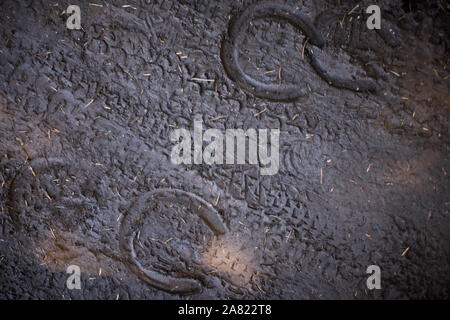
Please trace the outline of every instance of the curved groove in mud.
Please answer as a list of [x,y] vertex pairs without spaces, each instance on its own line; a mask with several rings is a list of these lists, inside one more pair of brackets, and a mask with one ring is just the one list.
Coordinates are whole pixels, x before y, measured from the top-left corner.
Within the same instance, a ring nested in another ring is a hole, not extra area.
[[222,56],[223,64],[229,76],[241,87],[259,97],[279,101],[287,101],[296,99],[306,94],[306,88],[292,84],[281,85],[267,84],[259,81],[246,74],[240,65],[238,59],[238,40],[248,24],[251,20],[270,17],[285,20],[298,29],[302,31],[310,38],[310,42],[320,47],[326,42],[307,17],[291,7],[273,2],[264,2],[262,3],[257,3],[248,7],[231,23],[227,33],[222,44]]
[[[314,69],[321,77],[325,81],[329,84],[338,88],[351,90],[358,92],[363,92],[368,91],[375,92],[379,89],[375,81],[368,79],[350,79],[341,77],[327,70],[327,69],[317,58],[311,48],[306,47],[306,50],[311,59],[311,63]],[[341,23],[342,17],[348,13],[341,9],[331,9],[333,10],[328,10],[320,14],[315,20],[314,24],[318,30],[323,30],[333,21]],[[351,37],[350,41],[353,42],[355,41],[354,37]]]
[[358,92],[368,92],[366,91],[376,92],[378,87],[375,81],[367,79],[352,79],[341,77],[336,74],[329,71],[327,69],[316,57],[312,49],[306,46],[306,50],[311,59],[311,63],[315,71],[319,74],[321,78],[329,84],[337,88],[346,89]]
[[[296,84],[276,85],[263,83],[249,76],[241,67],[238,60],[238,40],[248,24],[251,20],[270,17],[285,20],[298,29],[304,32],[309,39],[310,43],[320,48],[324,47],[326,41],[312,22],[297,10],[291,7],[273,2],[265,2],[261,3],[257,3],[246,8],[230,25],[228,32],[223,41],[221,54],[224,66],[229,76],[241,87],[259,97],[277,101],[291,101],[305,95],[307,91],[304,87]],[[368,79],[353,79],[341,77],[327,70],[314,54],[313,50],[306,45],[307,52],[311,59],[311,63],[314,69],[328,84],[342,89],[346,89],[358,92],[370,91],[374,92],[377,91],[377,83]],[[334,17],[336,13],[332,12],[323,16],[317,25],[323,24],[323,21]]]
[[134,247],[133,243],[137,233],[138,232],[134,231],[128,240],[127,247],[128,254],[130,255],[130,259],[132,263],[130,265],[132,270],[138,275],[140,279],[152,286],[165,291],[173,293],[188,293],[197,291],[201,289],[201,284],[197,280],[182,278],[177,278],[166,276],[154,271],[146,269],[147,268],[143,267],[137,258]]
[[120,247],[122,251],[128,259],[129,265],[133,271],[144,281],[152,286],[165,291],[173,293],[189,293],[197,291],[201,288],[200,282],[194,279],[178,278],[163,275],[154,271],[146,269],[138,260],[135,251],[133,243],[137,233],[136,229],[138,226],[139,218],[147,201],[155,197],[162,198],[166,201],[168,200],[180,203],[194,204],[195,211],[205,222],[216,235],[227,233],[227,228],[222,221],[218,212],[214,209],[212,205],[196,195],[179,189],[157,189],[140,196],[130,210],[128,214],[124,219],[120,228]]

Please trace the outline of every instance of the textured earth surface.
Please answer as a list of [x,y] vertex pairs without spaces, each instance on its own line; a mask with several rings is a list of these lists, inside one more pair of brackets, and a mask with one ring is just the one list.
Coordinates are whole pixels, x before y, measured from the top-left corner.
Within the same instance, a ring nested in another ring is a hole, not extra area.
[[[231,21],[255,1],[161,0],[93,1],[0,1],[0,299],[428,299],[450,297],[450,141],[449,4],[445,1],[282,1],[309,18],[326,41],[322,49],[308,42],[304,34],[284,20],[267,16],[249,22],[237,43],[240,67],[259,83],[278,85],[296,84],[305,90],[299,98],[280,102],[276,95],[263,99],[242,87],[220,52]],[[276,175],[262,177],[256,165],[172,165],[170,133],[177,128],[193,129],[193,119],[202,119],[204,129],[280,129],[280,168]],[[331,73],[345,79],[370,80],[378,86],[371,92],[342,89],[324,80],[311,63],[314,56]],[[365,8],[372,3],[382,8],[382,30],[367,30]],[[78,4],[81,9],[81,30],[66,29],[68,4]],[[81,290],[68,290],[66,285],[68,265],[78,265],[81,270]],[[367,266],[380,266],[382,290],[367,290]]]

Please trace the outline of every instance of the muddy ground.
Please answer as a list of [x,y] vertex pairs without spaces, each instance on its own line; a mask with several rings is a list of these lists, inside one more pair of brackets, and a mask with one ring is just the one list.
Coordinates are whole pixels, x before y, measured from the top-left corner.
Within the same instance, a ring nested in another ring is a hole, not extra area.
[[[81,8],[81,30],[66,29],[68,1],[0,1],[0,299],[361,299],[450,298],[450,205],[449,6],[446,1],[280,1],[305,15],[325,41],[322,48],[306,41],[305,35],[282,18],[264,17],[249,22],[236,43],[239,66],[258,83],[272,84],[276,88],[292,83],[302,88],[301,96],[284,100],[276,90],[262,97],[260,88],[246,86],[222,52],[231,25],[253,1],[164,0],[70,1]],[[281,129],[279,173],[262,177],[256,165],[177,165],[170,163],[171,133],[175,128],[193,129],[193,119],[202,119],[204,129]],[[316,58],[333,77],[376,84],[376,90],[350,90],[324,80],[311,60]],[[367,30],[365,10],[369,4],[378,4],[382,10],[382,30]],[[367,290],[367,266],[380,266],[382,290]],[[68,265],[78,265],[81,270],[81,290],[66,288]]]

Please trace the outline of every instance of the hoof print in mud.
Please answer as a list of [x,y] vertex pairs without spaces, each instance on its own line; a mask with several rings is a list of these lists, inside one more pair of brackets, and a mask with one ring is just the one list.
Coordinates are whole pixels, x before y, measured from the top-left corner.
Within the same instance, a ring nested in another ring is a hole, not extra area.
[[283,85],[263,83],[249,76],[242,68],[238,61],[239,51],[239,39],[246,27],[252,20],[266,18],[276,18],[285,20],[304,33],[310,38],[311,43],[321,47],[324,43],[324,39],[316,30],[312,22],[305,16],[297,10],[288,6],[280,4],[276,2],[262,2],[250,6],[243,11],[232,21],[222,44],[222,58],[223,64],[229,76],[241,87],[259,97],[277,101],[285,101],[294,100],[306,94],[307,90],[305,85],[289,84]]
[[[175,274],[188,276],[196,278],[203,278],[197,270],[188,270],[186,267],[193,269],[202,264],[199,255],[207,238],[211,240],[214,235],[222,235],[228,231],[220,216],[213,206],[194,194],[182,190],[172,189],[157,189],[139,196],[122,222],[120,229],[120,247],[130,268],[145,282],[159,289],[174,293],[191,293],[201,289],[201,283],[198,279],[176,277]],[[159,269],[166,272],[159,272],[154,269]]]
[[[375,92],[378,88],[376,82],[368,79],[354,79],[350,76],[346,77],[341,76],[329,70],[330,69],[321,62],[311,45],[314,45],[317,50],[325,46],[326,40],[321,31],[307,16],[302,14],[298,9],[274,2],[266,2],[265,1],[249,6],[243,11],[231,22],[227,33],[222,44],[222,62],[229,76],[242,88],[261,98],[277,101],[289,101],[294,100],[308,93],[306,84],[301,85],[297,84],[270,84],[264,83],[253,78],[244,71],[239,62],[239,40],[248,24],[253,20],[267,18],[273,18],[287,21],[293,26],[305,34],[306,39],[304,45],[304,51],[309,55],[313,68],[320,76],[325,81],[330,85],[338,88],[351,90],[357,92]],[[322,20],[329,23],[327,14]],[[335,18],[336,14],[332,14],[330,18]],[[318,25],[323,24],[323,21],[319,21]]]

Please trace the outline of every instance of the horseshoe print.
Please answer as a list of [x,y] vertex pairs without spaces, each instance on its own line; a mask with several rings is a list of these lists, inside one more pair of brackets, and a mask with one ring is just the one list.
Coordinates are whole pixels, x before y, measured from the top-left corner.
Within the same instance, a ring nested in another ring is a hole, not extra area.
[[157,189],[139,196],[122,223],[120,230],[120,248],[126,258],[131,269],[144,281],[152,286],[165,291],[173,293],[188,293],[198,291],[201,287],[200,282],[194,279],[178,278],[163,275],[155,271],[147,269],[138,261],[134,246],[134,240],[137,234],[137,229],[141,215],[146,203],[150,200],[157,198],[161,198],[166,201],[177,202],[182,202],[194,204],[195,212],[209,227],[217,236],[227,232],[227,228],[222,221],[218,212],[207,202],[194,194],[182,190],[174,189]]
[[[284,20],[288,22],[296,28],[304,32],[310,43],[320,48],[324,47],[325,43],[325,39],[319,32],[311,21],[297,10],[291,7],[273,2],[260,2],[248,7],[238,15],[230,25],[227,33],[222,44],[222,52],[221,52],[223,64],[228,75],[241,87],[259,97],[277,101],[287,101],[294,100],[308,93],[305,87],[298,84],[287,84],[283,85],[267,84],[254,79],[244,72],[238,61],[238,39],[245,29],[251,20],[266,18],[276,18]],[[346,79],[328,71],[325,68],[315,55],[313,50],[306,44],[306,51],[311,58],[311,63],[314,69],[327,83],[336,87],[357,91],[376,91],[376,83],[370,80],[362,79]]]

